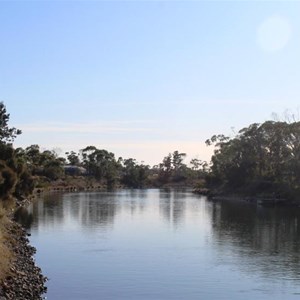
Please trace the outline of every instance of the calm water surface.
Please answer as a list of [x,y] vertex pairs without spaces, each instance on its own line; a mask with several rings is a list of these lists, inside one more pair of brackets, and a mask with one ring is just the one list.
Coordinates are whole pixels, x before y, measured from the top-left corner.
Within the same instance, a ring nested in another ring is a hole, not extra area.
[[31,242],[37,249],[36,261],[49,279],[47,299],[81,299],[227,299],[300,299],[300,210],[287,208],[265,208],[245,203],[233,203],[228,201],[221,203],[210,202],[204,197],[197,196],[187,191],[148,189],[150,190],[124,190],[113,192],[102,192],[59,194],[49,195],[35,202],[26,210],[20,211],[19,218],[32,234]]

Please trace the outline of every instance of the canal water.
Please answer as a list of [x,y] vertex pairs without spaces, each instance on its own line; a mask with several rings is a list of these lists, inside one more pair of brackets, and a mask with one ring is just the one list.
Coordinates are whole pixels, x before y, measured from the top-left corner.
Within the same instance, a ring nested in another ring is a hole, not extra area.
[[147,189],[149,190],[123,190],[112,192],[102,192],[54,194],[38,199],[27,209],[19,212],[18,218],[31,234],[31,244],[37,248],[36,261],[48,278],[46,299],[64,300],[113,299],[163,299],[300,299],[300,210],[293,208],[266,208],[243,202],[226,201],[222,202],[213,202],[184,190]]

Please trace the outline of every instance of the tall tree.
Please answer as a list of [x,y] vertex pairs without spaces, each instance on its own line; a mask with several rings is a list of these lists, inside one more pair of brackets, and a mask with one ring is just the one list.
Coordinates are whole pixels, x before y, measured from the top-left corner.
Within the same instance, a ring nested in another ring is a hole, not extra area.
[[149,166],[144,165],[142,164],[138,164],[135,159],[130,158],[128,159],[123,160],[123,170],[121,179],[122,183],[129,187],[138,188],[145,186],[149,173]]
[[94,146],[89,146],[81,150],[82,157],[83,159],[83,163],[88,172],[89,175],[93,176],[97,179],[100,180],[104,179],[109,187],[111,187],[114,185],[118,175],[118,169],[119,167],[117,162],[113,153],[103,149],[98,149]]
[[12,145],[12,143],[17,136],[21,134],[21,130],[17,129],[14,127],[9,127],[8,123],[9,123],[10,114],[7,113],[5,105],[0,101],[0,198],[3,200],[13,197],[11,196],[19,197],[22,195],[27,195],[32,192],[34,186],[32,177],[28,171],[26,165],[26,161],[23,156],[24,152],[19,149],[19,151],[15,151]]
[[71,165],[75,165],[76,166],[80,164],[80,160],[78,154],[76,152],[72,151],[70,152],[68,152],[64,153],[68,156],[67,157],[68,160]]
[[9,127],[8,123],[9,123],[10,114],[7,113],[6,108],[3,102],[0,102],[0,142],[3,143],[12,143],[16,137],[16,136],[21,134],[21,130],[17,129],[14,127]]
[[299,183],[300,177],[300,122],[289,123],[283,122],[267,121],[261,124],[253,124],[240,130],[238,134],[233,138],[226,138],[222,135],[212,137],[207,143],[209,145],[214,143],[216,146],[212,160],[211,173],[209,178],[213,182],[221,184],[224,188],[231,189],[250,190],[255,193],[259,192],[275,192],[288,195],[294,194],[300,192],[300,187]]

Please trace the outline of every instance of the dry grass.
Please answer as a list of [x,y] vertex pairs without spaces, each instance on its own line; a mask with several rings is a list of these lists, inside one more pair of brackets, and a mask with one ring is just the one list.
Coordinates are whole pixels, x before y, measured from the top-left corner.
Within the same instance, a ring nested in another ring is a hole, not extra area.
[[0,282],[9,272],[10,265],[12,258],[12,254],[9,249],[7,245],[8,234],[7,233],[7,225],[9,221],[8,220],[6,216],[6,212],[1,203],[0,206]]

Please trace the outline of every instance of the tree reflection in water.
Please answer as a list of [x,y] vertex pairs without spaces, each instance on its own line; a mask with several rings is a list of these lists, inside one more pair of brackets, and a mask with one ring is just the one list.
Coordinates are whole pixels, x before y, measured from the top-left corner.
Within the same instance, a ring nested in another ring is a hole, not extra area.
[[300,209],[296,208],[280,207],[266,208],[243,202],[226,201],[220,202],[210,202],[204,197],[196,196],[183,190],[160,189],[162,190],[126,190],[111,192],[74,193],[45,195],[43,199],[38,199],[27,209],[20,209],[15,216],[24,226],[33,232],[43,228],[66,226],[80,228],[88,232],[98,230],[103,231],[112,230],[117,215],[123,215],[123,223],[130,217],[138,216],[142,222],[144,218],[157,218],[162,221],[172,229],[181,229],[192,219],[203,220],[203,225],[198,222],[192,230],[202,234],[203,230],[202,226],[206,226],[210,240],[207,246],[216,258],[215,264],[225,264],[230,260],[237,260],[239,264],[235,264],[240,271],[249,273],[259,271],[261,275],[266,278],[282,280],[283,278],[300,280],[300,231],[299,227]]
[[235,255],[239,256],[242,269],[249,272],[260,270],[263,276],[280,279],[284,278],[295,279],[300,279],[300,270],[299,266],[300,258],[300,234],[299,223],[300,211],[298,208],[278,207],[263,207],[241,202],[237,203],[233,201],[226,201],[222,203],[212,203],[211,213],[214,239],[216,247],[219,251],[225,255],[228,250],[234,251]]
[[172,224],[175,228],[180,225],[181,222],[183,221],[186,209],[186,191],[181,189],[170,189],[166,188],[164,189],[160,189],[159,192],[159,206],[160,212],[166,222]]

